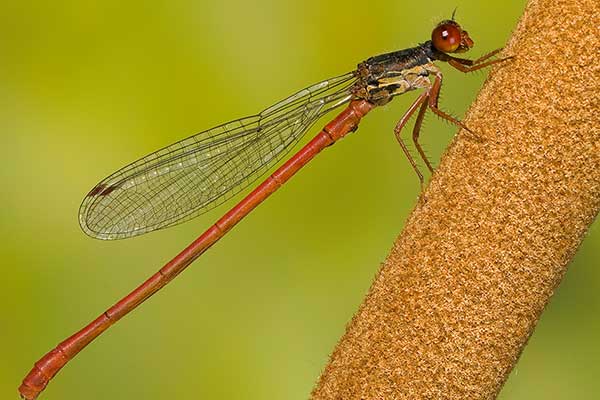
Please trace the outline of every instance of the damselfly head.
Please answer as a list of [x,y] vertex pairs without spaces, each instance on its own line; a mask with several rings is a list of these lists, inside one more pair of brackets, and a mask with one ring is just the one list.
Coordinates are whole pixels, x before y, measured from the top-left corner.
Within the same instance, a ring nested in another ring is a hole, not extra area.
[[444,20],[437,25],[432,32],[432,42],[435,48],[440,51],[446,53],[460,53],[468,51],[475,44],[469,36],[467,31],[462,29],[460,25],[453,20]]

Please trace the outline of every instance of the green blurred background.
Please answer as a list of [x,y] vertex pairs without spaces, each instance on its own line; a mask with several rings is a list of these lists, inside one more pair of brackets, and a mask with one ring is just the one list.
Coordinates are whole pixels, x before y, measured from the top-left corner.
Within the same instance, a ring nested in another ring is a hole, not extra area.
[[[369,56],[417,44],[427,39],[432,26],[458,6],[457,19],[467,28],[476,42],[472,58],[504,45],[526,2],[439,1],[419,2],[379,1],[359,6],[343,1],[182,1],[12,2],[0,5],[0,114],[3,166],[0,170],[0,253],[3,267],[0,318],[0,399],[17,398],[16,388],[34,361],[60,341],[90,321],[161,266],[214,221],[232,202],[187,224],[134,239],[112,242],[93,241],[81,232],[76,217],[82,196],[106,175],[153,150],[211,126],[258,111],[302,87],[349,70]],[[418,182],[395,141],[391,128],[414,96],[410,93],[368,116],[360,130],[320,156],[173,283],[85,350],[59,374],[44,394],[44,399],[305,399],[400,230],[419,193]],[[502,393],[501,399],[588,399],[598,390],[600,278],[599,268],[600,226],[594,225]],[[462,116],[485,78],[485,73],[464,76],[443,66],[447,78],[442,101],[446,108]],[[456,130],[428,116],[423,140],[436,161]]]

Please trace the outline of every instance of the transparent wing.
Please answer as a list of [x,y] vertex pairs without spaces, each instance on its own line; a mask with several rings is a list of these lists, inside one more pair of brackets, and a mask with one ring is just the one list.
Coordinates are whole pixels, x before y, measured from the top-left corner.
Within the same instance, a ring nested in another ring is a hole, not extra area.
[[351,97],[350,88],[354,80],[353,72],[315,84],[298,92],[256,115],[229,122],[182,140],[148,155],[128,165],[104,179],[87,194],[80,208],[79,217],[81,227],[88,235],[101,239],[121,239],[168,227],[193,218],[219,205],[245,188],[285,155],[317,119],[330,110],[349,101]]

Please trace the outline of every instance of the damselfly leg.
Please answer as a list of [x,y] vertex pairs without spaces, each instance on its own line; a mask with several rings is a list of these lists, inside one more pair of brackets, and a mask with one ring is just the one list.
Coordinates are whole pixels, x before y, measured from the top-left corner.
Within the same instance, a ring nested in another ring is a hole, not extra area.
[[[404,153],[408,159],[420,182],[422,191],[424,187],[424,176],[403,140],[401,136],[401,131],[418,108],[419,109],[413,129],[412,136],[414,145],[429,171],[433,174],[433,169],[432,165],[419,142],[420,132],[425,113],[428,108],[439,117],[463,129],[472,137],[476,140],[481,142],[483,139],[470,129],[462,122],[439,108],[439,96],[443,78],[441,71],[434,64],[430,64],[425,67],[434,77],[433,83],[427,86],[424,91],[413,103],[398,122],[394,130],[395,135]],[[472,72],[495,64],[510,60],[512,57],[489,60],[490,58],[499,53],[502,49],[497,49],[475,60],[471,60],[453,57],[445,53],[440,59],[447,62],[455,68],[464,73]]]
[[415,123],[412,134],[413,142],[422,159],[425,163],[430,172],[433,173],[433,169],[432,165],[419,142],[419,137],[422,124],[426,110],[427,110],[428,104],[427,102],[423,102],[420,107]]
[[467,73],[479,70],[498,63],[511,60],[514,56],[505,57],[493,60],[485,61],[487,60],[500,52],[503,48],[500,48],[490,52],[475,60],[471,60],[453,57],[449,55],[448,63],[456,69],[462,72]]
[[[420,107],[426,109],[427,105],[427,100],[429,96],[429,91],[425,91],[419,96],[407,110],[395,126],[394,131],[396,138],[409,162],[419,179],[421,186],[421,190],[423,190],[424,184],[424,177],[417,165],[408,148],[401,137],[401,132],[403,128],[407,123],[416,110]],[[414,131],[418,131],[416,123]],[[420,111],[419,115],[425,112]],[[422,122],[422,117],[420,119]]]

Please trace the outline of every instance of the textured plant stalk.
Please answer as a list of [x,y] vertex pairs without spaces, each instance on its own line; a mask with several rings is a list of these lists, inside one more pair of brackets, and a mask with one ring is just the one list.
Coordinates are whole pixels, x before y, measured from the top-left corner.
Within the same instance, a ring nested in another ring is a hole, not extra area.
[[446,153],[431,182],[382,267],[369,292],[334,351],[312,394],[312,399],[495,399],[520,355],[539,318],[600,208],[600,86],[599,49],[600,3],[596,0],[531,0],[504,53],[517,56],[512,63],[495,68],[464,121],[486,140],[481,144],[460,133]]

